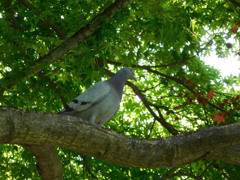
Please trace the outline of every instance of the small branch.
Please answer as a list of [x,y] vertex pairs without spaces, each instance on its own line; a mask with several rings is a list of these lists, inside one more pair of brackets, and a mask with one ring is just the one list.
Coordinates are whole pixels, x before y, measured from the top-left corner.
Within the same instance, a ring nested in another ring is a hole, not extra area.
[[205,169],[201,172],[201,176],[203,176],[206,171],[207,173],[208,169],[217,161],[214,161],[212,162],[205,167],[207,168],[203,168]]
[[163,109],[168,112],[173,113],[175,112],[169,108],[168,107],[155,104],[154,104],[150,102],[149,101],[149,105],[154,107],[154,108],[158,110],[159,109]]
[[147,138],[150,138],[150,136],[153,130],[156,120],[155,118],[150,128],[149,135],[148,133]]

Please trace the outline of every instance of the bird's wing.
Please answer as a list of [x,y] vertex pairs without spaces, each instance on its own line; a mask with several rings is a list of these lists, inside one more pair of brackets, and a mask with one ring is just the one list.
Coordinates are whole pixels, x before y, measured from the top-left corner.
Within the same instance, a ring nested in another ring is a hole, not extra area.
[[103,82],[98,82],[88,89],[82,94],[77,97],[64,108],[61,112],[62,113],[69,113],[75,111],[82,111],[87,109],[93,106],[105,98],[110,92],[111,87],[110,86],[107,81],[101,81]]

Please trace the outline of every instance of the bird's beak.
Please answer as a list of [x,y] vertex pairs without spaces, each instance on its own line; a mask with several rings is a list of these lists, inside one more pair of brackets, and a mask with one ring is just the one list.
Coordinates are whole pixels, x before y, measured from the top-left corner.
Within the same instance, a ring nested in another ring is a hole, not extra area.
[[135,81],[137,81],[136,77],[134,76],[132,79]]

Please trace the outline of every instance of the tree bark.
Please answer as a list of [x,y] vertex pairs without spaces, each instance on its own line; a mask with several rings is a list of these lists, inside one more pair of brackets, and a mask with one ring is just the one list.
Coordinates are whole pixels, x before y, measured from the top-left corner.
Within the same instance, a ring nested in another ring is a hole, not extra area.
[[206,159],[207,158],[223,161],[228,163],[235,164],[240,166],[240,147],[239,145],[237,146],[226,147],[212,152],[208,155],[207,155]]
[[[232,146],[240,145],[240,123],[236,123],[219,127],[213,127],[202,129],[197,131],[164,138],[154,139],[138,139],[124,136],[114,131],[109,130],[97,125],[82,121],[78,118],[64,115],[47,114],[39,112],[26,111],[26,110],[7,109],[1,110],[0,119],[0,143],[17,144],[44,145],[49,145],[66,148],[116,164],[123,166],[141,168],[177,167],[205,158],[215,158],[219,160],[225,160],[225,157],[217,156],[222,152],[226,152],[223,148],[233,148]],[[230,159],[234,160],[234,156]]]
[[38,171],[41,176],[43,180],[63,180],[63,169],[62,164],[59,158],[56,150],[53,146],[43,145],[23,145],[23,146],[31,151],[36,158],[38,163],[37,162],[37,167]]

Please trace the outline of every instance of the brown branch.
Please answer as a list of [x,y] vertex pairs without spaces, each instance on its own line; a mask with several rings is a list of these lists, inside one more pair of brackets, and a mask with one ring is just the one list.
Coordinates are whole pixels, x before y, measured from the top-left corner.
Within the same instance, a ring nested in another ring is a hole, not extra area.
[[58,154],[54,147],[47,145],[23,145],[23,146],[31,151],[36,158],[38,163],[37,166],[37,168],[42,179],[45,180],[63,180],[63,169],[62,164],[58,156]]
[[141,168],[174,167],[178,167],[195,161],[201,159],[207,158],[206,154],[217,151],[221,149],[231,147],[240,144],[240,123],[236,123],[219,127],[215,127],[205,128],[197,131],[164,138],[154,139],[139,139],[127,137],[109,129],[105,129],[98,125],[82,121],[78,118],[64,115],[48,114],[43,113],[11,109],[1,110],[0,117],[0,143],[15,144],[53,145],[53,146],[65,148],[119,165],[123,166]]
[[150,136],[153,130],[156,120],[155,118],[154,120],[150,127],[149,134],[148,133],[147,138],[150,138]]
[[[11,88],[16,85],[32,76],[42,70],[43,68],[56,61],[62,56],[77,46],[77,45],[85,40],[100,27],[100,25],[112,18],[115,14],[128,5],[134,1],[135,0],[117,0],[111,5],[93,19],[89,24],[82,28],[73,35],[73,36],[66,40],[60,45],[59,46],[52,50],[46,55],[37,60],[30,68],[26,68],[18,72],[10,72],[6,73],[5,77],[0,80],[3,82],[4,86],[0,87],[0,93],[2,93],[7,89]],[[16,74],[18,74],[18,77],[16,78]]]
[[216,151],[211,152],[211,153],[206,156],[207,159],[211,159],[218,160],[226,162],[233,164],[239,165],[240,167],[240,145],[236,145],[238,146],[233,146],[225,148],[220,149]]

